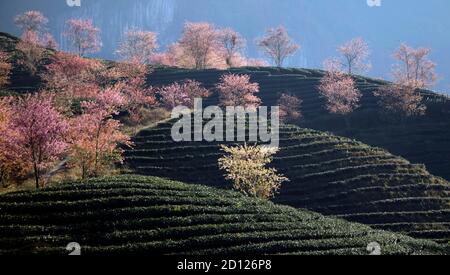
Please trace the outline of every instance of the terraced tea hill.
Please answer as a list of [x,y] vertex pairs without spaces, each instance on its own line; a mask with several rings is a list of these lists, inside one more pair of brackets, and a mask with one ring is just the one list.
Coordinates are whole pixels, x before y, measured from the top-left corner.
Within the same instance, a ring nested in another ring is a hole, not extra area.
[[[402,158],[393,155],[382,149],[371,147],[356,141],[313,130],[299,128],[295,126],[285,126],[280,129],[280,151],[275,157],[273,164],[279,171],[289,178],[291,182],[285,183],[275,201],[299,208],[306,208],[327,215],[340,217],[352,221],[368,224],[375,228],[400,232],[416,237],[425,238],[444,243],[450,241],[450,186],[448,182],[429,173],[423,165],[415,165]],[[231,183],[225,182],[222,173],[218,168],[217,161],[221,154],[218,143],[188,142],[174,143],[171,138],[171,122],[141,131],[134,139],[136,145],[134,149],[126,151],[126,164],[138,174],[159,176],[194,183],[200,182],[208,185],[229,188]]]
[[58,254],[68,254],[66,244],[77,241],[81,246],[81,255],[121,255],[142,253],[153,254],[241,255],[286,254],[368,254],[367,245],[372,242],[379,242],[382,254],[446,254],[445,250],[435,243],[372,229],[367,226],[325,217],[318,214],[245,197],[239,193],[169,181],[151,177],[122,176],[111,178],[97,179],[82,183],[76,182],[35,192],[20,192],[0,196],[0,254]]
[[[325,102],[316,89],[324,72],[319,70],[297,69],[260,68],[231,69],[232,73],[243,73],[251,75],[253,81],[259,83],[261,87],[261,91],[259,95],[263,101],[263,105],[270,106],[276,105],[280,94],[287,92],[299,97],[303,100],[302,111],[305,119],[298,126],[324,131],[330,131],[337,135],[352,138],[373,146],[384,148],[395,154],[403,157],[414,163],[423,163],[431,173],[450,180],[450,98],[428,91],[422,91],[428,110],[426,116],[406,119],[402,121],[392,121],[378,105],[373,93],[381,85],[386,84],[385,81],[356,76],[357,84],[363,95],[360,108],[349,117],[349,129],[342,117],[331,115],[323,108]],[[195,79],[205,84],[209,88],[213,88],[222,74],[227,73],[226,71],[211,70],[199,71],[175,69],[158,69],[149,76],[148,81],[150,85],[159,86],[168,84],[188,78]],[[204,105],[217,104],[219,98],[215,93]]]

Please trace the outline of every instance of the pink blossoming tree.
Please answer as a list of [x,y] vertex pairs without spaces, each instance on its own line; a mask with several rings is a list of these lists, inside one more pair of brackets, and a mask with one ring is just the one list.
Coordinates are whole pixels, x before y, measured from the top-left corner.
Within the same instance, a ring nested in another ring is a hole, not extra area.
[[24,13],[19,15],[14,19],[15,23],[22,31],[22,41],[27,42],[25,43],[35,44],[45,48],[53,49],[57,49],[58,45],[56,41],[52,35],[47,32],[47,28],[48,20],[41,12],[37,11],[28,11]]
[[332,61],[325,64],[328,69],[327,72],[320,82],[318,89],[321,95],[325,97],[326,101],[326,109],[333,114],[345,115],[350,113],[357,108],[362,95],[356,87],[355,82],[352,77],[344,73],[338,69],[335,62]]
[[403,43],[395,53],[394,56],[399,62],[395,67],[393,74],[396,83],[408,85],[418,89],[431,87],[437,81],[437,76],[435,72],[436,64],[429,59],[431,49],[427,48],[413,48]]
[[210,91],[202,86],[201,83],[194,80],[189,80],[189,79],[182,82],[177,82],[159,89],[158,93],[161,97],[163,103],[168,109],[172,109],[178,106],[182,106],[193,107],[195,97],[196,98],[204,98],[210,96]]
[[261,101],[256,95],[259,91],[259,84],[250,82],[250,76],[248,75],[227,74],[222,76],[220,82],[216,86],[220,96],[220,103],[222,107],[231,106],[241,106],[247,108],[256,108],[261,105]]
[[356,71],[365,72],[372,66],[368,63],[367,59],[369,56],[369,48],[366,42],[361,38],[356,38],[348,42],[338,48],[338,52],[342,55],[342,65],[346,70],[348,74],[352,74]]
[[426,114],[426,105],[423,104],[423,98],[418,89],[430,88],[436,82],[437,76],[435,72],[436,64],[429,59],[430,49],[426,48],[412,48],[403,43],[395,53],[394,56],[398,61],[393,72],[394,80],[393,84],[383,86],[373,94],[379,98],[379,105],[389,112],[398,113],[405,116],[422,115]]
[[18,60],[18,64],[27,71],[31,75],[35,77],[40,67],[44,65],[44,59],[46,56],[45,50],[41,44],[41,42],[37,33],[30,31],[24,33],[21,41],[16,44],[16,49],[21,55]]
[[71,44],[73,49],[78,56],[83,56],[90,53],[95,53],[99,51],[102,45],[100,35],[100,29],[94,26],[91,20],[71,19],[66,22],[66,29],[64,33],[68,40]]
[[42,75],[45,85],[44,90],[54,93],[54,100],[57,106],[69,114],[72,112],[71,108],[74,101],[81,99],[92,98],[96,96],[101,90],[100,84],[97,78],[98,74],[102,71],[104,66],[96,60],[88,59],[76,55],[60,52],[58,52],[50,57],[51,63],[46,65],[46,69]]
[[195,69],[203,69],[208,68],[211,64],[211,58],[218,57],[220,54],[217,53],[220,47],[218,39],[219,36],[217,31],[214,26],[208,23],[203,22],[196,23],[189,22],[185,24],[183,34],[178,44],[181,49],[183,53],[193,60]]
[[12,67],[11,63],[9,61],[9,57],[7,53],[0,51],[0,88],[1,88],[9,83],[10,74]]
[[141,121],[142,117],[142,110],[154,107],[158,104],[156,97],[155,89],[152,87],[147,85],[146,78],[148,71],[147,66],[141,63],[135,61],[133,62],[123,62],[117,65],[115,69],[119,80],[118,85],[122,85],[121,92],[126,100],[126,105],[123,107],[129,112],[131,121],[137,123]]
[[245,48],[246,42],[244,38],[238,33],[230,28],[219,30],[218,37],[220,43],[223,48],[223,54],[226,63],[228,67],[236,67],[235,59],[240,59],[242,55],[241,54],[242,50]]
[[280,107],[280,111],[279,116],[280,116],[280,120],[286,123],[289,123],[298,121],[302,117],[301,108],[302,100],[296,96],[287,93],[283,93],[280,97],[278,101],[278,106]]
[[121,132],[122,124],[113,118],[126,103],[126,99],[120,92],[122,87],[117,85],[107,89],[97,96],[95,100],[83,102],[82,105],[84,111],[82,115],[74,118],[71,123],[70,145],[70,164],[78,168],[81,172],[82,179],[92,176],[98,176],[107,171],[109,166],[116,162],[123,162],[123,150],[118,146],[121,144],[131,146],[130,137]]
[[17,26],[21,29],[23,33],[28,32],[32,32],[39,33],[45,31],[46,26],[48,22],[48,20],[41,12],[37,11],[28,11],[15,17],[14,21]]
[[259,39],[257,43],[261,51],[268,57],[272,60],[277,67],[282,67],[285,60],[290,56],[294,55],[300,47],[299,45],[295,44],[289,36],[285,28],[281,26],[280,27],[268,29],[265,36],[263,38]]
[[15,143],[18,134],[15,128],[11,124],[11,120],[13,116],[12,103],[12,98],[0,98],[0,172],[0,183],[5,187],[9,184],[11,179],[16,179],[24,175],[27,169],[22,160],[23,157],[17,147],[19,145]]
[[157,34],[153,32],[144,31],[136,30],[129,30],[124,34],[124,38],[120,44],[118,49],[116,52],[121,58],[127,61],[136,62],[144,64],[149,64],[151,61],[156,49],[158,48],[157,39]]
[[10,124],[11,129],[16,133],[11,137],[9,149],[13,155],[19,156],[25,165],[32,168],[35,180],[36,188],[40,188],[41,185],[42,171],[48,168],[63,156],[67,149],[67,145],[65,137],[68,131],[68,125],[64,118],[52,105],[52,101],[50,97],[38,95],[30,95],[20,99],[12,106],[12,114]]
[[374,94],[378,99],[378,103],[382,108],[390,113],[399,114],[408,117],[418,115],[418,116],[426,114],[426,106],[423,102],[422,97],[418,91],[412,86],[396,84],[392,84],[390,85],[386,85],[378,89]]

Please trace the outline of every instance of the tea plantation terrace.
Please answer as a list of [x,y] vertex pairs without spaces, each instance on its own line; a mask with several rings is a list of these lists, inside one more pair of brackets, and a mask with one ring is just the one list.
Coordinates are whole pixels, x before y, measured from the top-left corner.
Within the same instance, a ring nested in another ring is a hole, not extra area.
[[[381,109],[373,92],[383,85],[388,83],[386,81],[357,76],[355,76],[358,88],[363,94],[359,109],[349,116],[350,128],[348,128],[342,117],[328,114],[324,107],[325,101],[316,90],[320,80],[325,73],[320,70],[298,69],[262,68],[240,68],[227,71],[215,70],[190,70],[171,68],[158,68],[148,76],[148,84],[156,87],[187,79],[194,79],[203,83],[208,88],[213,89],[223,74],[230,72],[240,74],[249,74],[252,81],[260,84],[261,90],[258,95],[262,100],[264,106],[275,106],[281,93],[289,93],[297,96],[303,100],[302,109],[304,119],[300,121],[299,126],[324,131],[330,131],[337,135],[352,138],[373,146],[384,148],[395,154],[403,157],[414,163],[424,163],[429,171],[435,175],[450,179],[450,115],[450,99],[446,96],[429,91],[421,91],[424,98],[424,102],[428,109],[425,116],[409,118],[399,121],[395,121],[399,116],[386,116],[386,112]],[[205,106],[218,104],[218,95],[216,91],[212,97],[204,101]]]
[[[425,238],[446,244],[450,239],[450,186],[448,182],[429,173],[423,165],[415,165],[382,149],[369,146],[357,141],[314,130],[300,128],[296,126],[282,126],[280,130],[280,151],[274,158],[273,166],[290,179],[290,183],[284,183],[279,194],[275,198],[275,202],[301,208],[306,208],[326,215],[339,217],[352,221],[368,224],[378,229],[390,230],[407,234],[414,237]],[[217,187],[230,188],[233,183],[224,181],[223,173],[219,170],[217,162],[221,154],[219,143],[197,142],[174,142],[171,138],[172,121],[141,131],[133,140],[136,147],[126,151],[126,164],[134,173],[164,177],[190,183],[201,183]]]
[[368,255],[367,245],[375,241],[379,243],[383,254],[405,255],[418,254],[446,254],[445,249],[434,242],[415,239],[398,234],[372,229],[367,226],[327,217],[304,210],[300,210],[246,197],[237,192],[220,190],[197,185],[191,185],[151,177],[122,176],[90,180],[86,182],[72,182],[38,191],[12,193],[0,196],[0,255],[25,255],[29,254],[46,255],[67,255],[66,247],[68,243],[79,242],[82,255],[125,255],[141,253],[152,254],[215,255],[263,255],[267,254],[350,255]]

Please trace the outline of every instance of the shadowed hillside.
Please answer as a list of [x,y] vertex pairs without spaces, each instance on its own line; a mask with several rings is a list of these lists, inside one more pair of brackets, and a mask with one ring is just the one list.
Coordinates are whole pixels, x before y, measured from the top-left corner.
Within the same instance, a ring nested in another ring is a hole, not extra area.
[[[19,62],[22,57],[19,51],[16,50],[16,44],[21,40],[16,37],[10,35],[6,33],[0,33],[0,50],[6,52],[10,56],[10,60],[13,66],[13,69],[10,75],[10,84],[6,89],[15,93],[21,93],[25,92],[34,91],[40,86],[42,82],[40,78],[39,74],[34,76],[29,73]],[[53,54],[53,50],[47,50],[46,53],[49,57]],[[49,59],[45,59],[43,64],[49,64]],[[40,68],[38,68],[41,73],[44,68],[42,65]],[[2,91],[0,89],[0,96]]]
[[[305,119],[299,125],[303,127],[332,132],[337,135],[347,137],[358,140],[370,145],[384,148],[392,153],[403,157],[414,163],[423,163],[431,173],[450,180],[450,99],[446,96],[427,91],[421,91],[428,109],[426,115],[422,117],[417,117],[396,121],[396,117],[388,116],[378,105],[373,93],[378,87],[387,82],[361,77],[356,77],[358,86],[362,93],[361,107],[349,116],[350,128],[347,128],[343,117],[328,114],[324,107],[324,99],[320,97],[317,88],[324,71],[317,70],[295,69],[257,68],[231,70],[236,73],[244,73],[252,76],[252,81],[260,84],[261,88],[259,95],[263,101],[263,105],[270,106],[276,105],[280,94],[289,92],[303,99],[302,111]],[[213,70],[199,71],[172,69],[159,69],[149,76],[149,83],[156,86],[168,84],[188,78],[197,80],[204,83],[206,87],[211,88],[217,83],[220,76],[226,72]],[[204,103],[206,105],[219,103],[216,94]]]
[[0,254],[51,254],[62,255],[67,254],[66,245],[73,241],[80,242],[82,255],[99,255],[147,253],[153,254],[222,255],[303,254],[343,254],[368,255],[367,244],[378,241],[383,255],[445,254],[445,250],[433,242],[417,240],[397,234],[374,230],[366,226],[328,218],[311,212],[275,205],[271,203],[245,197],[235,192],[221,191],[196,185],[190,185],[154,178],[122,176],[120,177],[91,180],[85,183],[73,183],[36,192],[22,192],[0,196]]
[[[280,194],[276,196],[275,202],[302,208],[307,208],[328,215],[337,216],[353,221],[369,224],[377,228],[406,233],[412,236],[422,237],[442,242],[450,241],[450,202],[449,198],[450,186],[447,181],[432,175],[421,165],[414,165],[379,148],[371,147],[356,141],[313,130],[302,129],[294,126],[280,128],[280,151],[275,157],[273,164],[280,172],[289,178],[291,182],[283,184]],[[231,183],[227,183],[218,167],[217,161],[220,156],[219,143],[195,142],[174,143],[171,138],[171,123],[163,123],[156,127],[143,130],[134,138],[135,148],[126,152],[128,166],[140,174],[155,175],[195,183],[200,181],[205,184],[229,188]]]

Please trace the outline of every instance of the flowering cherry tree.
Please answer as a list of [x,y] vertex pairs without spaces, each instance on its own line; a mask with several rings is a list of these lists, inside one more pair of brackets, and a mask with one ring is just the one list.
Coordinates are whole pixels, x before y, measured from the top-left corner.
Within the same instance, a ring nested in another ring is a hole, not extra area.
[[154,88],[147,85],[146,80],[148,72],[147,66],[141,63],[136,61],[132,62],[123,62],[116,65],[115,70],[118,81],[118,85],[122,85],[121,94],[125,97],[126,103],[124,107],[129,113],[132,122],[140,122],[142,118],[142,110],[145,108],[151,108],[157,105],[156,93]]
[[142,120],[142,116],[141,112],[143,108],[149,108],[157,106],[157,101],[155,93],[155,89],[151,87],[147,87],[146,83],[144,78],[132,78],[126,82],[123,89],[123,93],[127,100],[126,108],[129,112],[131,121],[135,122],[139,122]]
[[300,47],[299,45],[295,44],[289,36],[285,28],[281,26],[280,27],[268,29],[265,36],[263,38],[259,39],[257,43],[263,53],[273,60],[273,61],[277,67],[282,67],[283,64],[286,58],[295,54]]
[[[360,92],[356,87],[355,82],[351,76],[347,75],[341,71],[334,69],[336,68],[331,66],[332,70],[328,71],[323,78],[322,78],[318,87],[319,92],[325,97],[326,101],[326,108],[330,113],[335,114],[345,115],[350,113],[359,106],[359,102],[362,96]],[[336,65],[332,62],[328,64]]]
[[186,54],[184,49],[181,45],[177,42],[172,44],[168,47],[167,51],[163,53],[158,53],[152,56],[151,61],[152,64],[159,65],[174,67],[189,68],[195,68],[195,61],[190,55]]
[[194,80],[189,80],[189,79],[182,82],[177,82],[159,89],[158,93],[161,97],[163,103],[167,108],[171,109],[181,105],[182,106],[193,107],[195,97],[196,98],[204,98],[210,96],[210,91],[202,86],[201,83]]
[[99,94],[95,100],[82,103],[84,114],[74,118],[71,123],[70,144],[70,164],[78,168],[81,172],[82,179],[92,176],[100,176],[113,162],[123,162],[123,150],[118,146],[121,144],[131,146],[130,137],[121,132],[121,123],[112,117],[118,113],[119,109],[126,104],[125,98],[120,94],[121,86],[115,86],[105,90],[103,93]]
[[211,93],[208,89],[204,88],[200,82],[194,80],[188,79],[181,83],[181,86],[184,91],[185,90],[188,95],[190,100],[190,104],[189,107],[193,107],[194,100],[197,98],[205,98],[210,97]]
[[9,61],[9,57],[7,53],[0,51],[0,88],[8,84],[9,82],[10,73],[12,68],[11,64]]
[[61,52],[57,52],[50,57],[51,63],[46,65],[46,69],[42,75],[45,85],[44,89],[54,93],[54,100],[58,107],[59,107],[68,113],[72,112],[71,108],[74,101],[80,99],[93,98],[99,93],[101,88],[97,76],[104,69],[102,64],[98,61],[81,57],[76,55]]
[[191,101],[189,96],[186,90],[183,89],[180,83],[173,83],[173,84],[165,86],[160,88],[157,93],[158,93],[164,106],[169,109],[172,109],[178,106],[186,106],[191,104]]
[[232,66],[234,67],[245,66],[247,62],[241,51],[245,45],[245,40],[237,33],[230,29],[224,29],[222,30],[216,29],[214,25],[204,22],[196,23],[188,22],[185,25],[182,37],[175,43],[171,45],[165,53],[160,53],[153,56],[151,63],[154,64],[187,68],[203,69],[208,68],[226,69]]
[[431,49],[427,48],[413,48],[403,43],[395,53],[394,56],[399,62],[395,67],[393,74],[396,83],[411,86],[417,89],[430,87],[436,82],[437,78],[435,71],[437,65],[429,59],[429,54],[431,53]]
[[15,134],[10,136],[11,140],[9,141],[12,146],[8,146],[12,154],[19,156],[24,165],[31,167],[35,179],[36,189],[41,186],[42,171],[48,168],[63,156],[67,149],[67,145],[65,137],[68,131],[68,125],[63,116],[53,107],[51,98],[47,96],[37,95],[29,95],[17,101],[12,107],[12,113],[11,120],[9,125]]
[[75,94],[74,87],[81,86],[90,86],[90,84],[94,84],[96,80],[96,72],[103,69],[103,67],[101,63],[95,60],[87,59],[79,56],[61,52],[56,52],[51,58],[51,63],[46,66],[46,70],[42,77],[46,83],[46,89],[47,89],[59,92],[64,92],[71,91],[72,96]]
[[0,182],[2,186],[6,186],[12,178],[18,178],[26,173],[26,167],[22,160],[23,157],[17,147],[19,145],[15,143],[18,134],[15,128],[11,124],[11,120],[13,116],[12,103],[12,98],[0,98],[0,171]]
[[39,33],[43,31],[45,31],[46,25],[48,24],[48,20],[41,12],[37,11],[28,11],[15,17],[14,21],[17,26],[25,33],[26,32],[32,32]]
[[218,32],[213,25],[204,22],[196,23],[189,22],[185,24],[183,34],[178,44],[185,55],[186,55],[193,60],[195,69],[204,69],[210,67],[211,58],[221,55],[216,53],[220,48],[219,37]]
[[124,34],[124,38],[120,44],[118,49],[116,52],[120,57],[127,61],[137,62],[144,64],[149,64],[151,61],[156,49],[158,48],[157,39],[157,34],[153,32],[144,31],[136,30],[129,30]]
[[296,96],[285,93],[283,93],[278,101],[278,105],[280,108],[279,116],[281,121],[289,123],[289,122],[293,122],[297,121],[302,117],[301,108],[302,100]]
[[430,87],[436,82],[437,78],[435,71],[436,64],[427,58],[432,50],[425,48],[419,48],[415,49],[403,43],[395,53],[394,56],[398,61],[393,72],[394,80],[393,84],[386,85],[375,91],[374,95],[379,98],[379,105],[386,110],[390,112],[397,113],[407,116],[418,115],[424,115],[426,110],[426,105],[423,104],[423,98],[418,90]]
[[348,42],[338,48],[338,52],[342,55],[342,66],[347,70],[348,74],[352,74],[356,70],[364,72],[368,70],[372,66],[366,61],[369,56],[369,48],[366,42],[361,38],[356,38]]
[[28,11],[15,17],[15,23],[22,31],[22,41],[29,43],[38,45],[45,48],[53,49],[57,49],[58,45],[54,38],[51,34],[47,32],[46,27],[48,23],[48,19],[39,11]]
[[255,95],[259,92],[259,84],[250,82],[250,76],[248,75],[227,74],[222,76],[220,82],[216,86],[220,96],[220,104],[225,107],[228,106],[241,106],[247,108],[257,108],[261,104],[261,100]]
[[95,53],[99,51],[102,45],[100,37],[100,29],[94,26],[91,20],[71,19],[66,22],[66,29],[64,33],[68,40],[72,45],[73,49],[78,56],[83,56],[90,53]]
[[373,94],[378,97],[378,102],[381,107],[391,113],[396,113],[409,117],[407,116],[421,115],[425,114],[426,109],[426,105],[423,104],[422,96],[416,90],[413,86],[394,84],[386,85],[380,88]]
[[223,48],[223,53],[226,63],[228,67],[236,67],[235,59],[240,59],[242,50],[245,48],[246,43],[245,39],[238,33],[230,28],[219,30],[218,37],[220,43]]
[[18,60],[18,64],[24,68],[30,75],[35,76],[41,66],[43,66],[46,55],[45,49],[42,47],[41,42],[37,33],[31,31],[27,31],[23,36],[21,41],[16,44],[16,50],[20,53],[20,57]]

